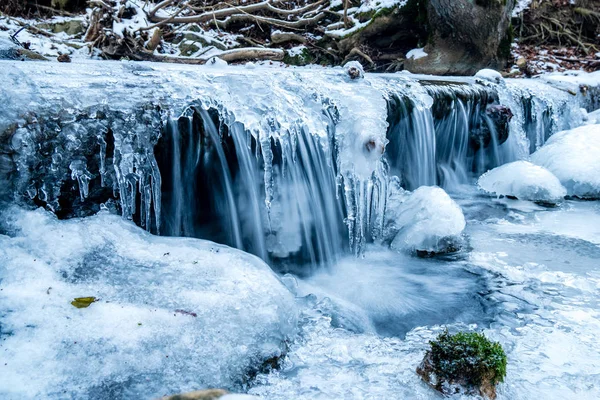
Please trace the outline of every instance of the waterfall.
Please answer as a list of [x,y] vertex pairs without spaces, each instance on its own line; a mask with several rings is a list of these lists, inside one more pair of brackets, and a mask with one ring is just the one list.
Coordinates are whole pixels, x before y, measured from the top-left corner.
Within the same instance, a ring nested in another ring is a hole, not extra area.
[[[329,263],[345,252],[361,253],[365,243],[381,238],[390,185],[413,190],[423,185],[439,185],[450,191],[469,183],[490,168],[527,156],[556,132],[581,123],[579,97],[539,82],[520,80],[496,84],[469,79],[443,79],[405,74],[367,75],[364,79],[350,80],[342,69],[315,71],[230,68],[227,72],[178,66],[131,67],[127,62],[120,66],[128,81],[115,86],[106,64],[96,65],[88,72],[61,66],[65,80],[57,80],[50,68],[36,63],[36,74],[28,73],[29,63],[1,73],[14,84],[2,89],[16,101],[0,113],[0,150],[10,156],[13,168],[2,167],[0,178],[19,201],[53,210],[61,218],[88,215],[106,207],[156,234],[206,238],[251,252],[285,269],[293,265],[319,265]],[[126,88],[136,86],[135,98]]]
[[[162,187],[163,233],[172,236],[189,236],[213,239],[250,252],[274,262],[283,259],[307,260],[312,265],[333,261],[343,250],[343,205],[337,197],[337,175],[333,154],[325,153],[331,146],[322,146],[318,137],[310,133],[306,127],[286,131],[267,140],[253,135],[238,121],[226,122],[216,108],[190,107],[184,116],[167,120],[163,136],[155,148],[162,176],[172,178]],[[335,122],[330,118],[330,136],[326,139],[332,142]],[[281,129],[274,121],[272,128]]]

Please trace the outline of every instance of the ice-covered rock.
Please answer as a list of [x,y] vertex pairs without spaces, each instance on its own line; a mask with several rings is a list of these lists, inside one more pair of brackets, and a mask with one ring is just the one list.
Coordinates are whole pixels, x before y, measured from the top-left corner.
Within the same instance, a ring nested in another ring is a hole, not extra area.
[[531,161],[535,164],[545,167],[556,176],[567,190],[568,195],[593,199],[600,198],[600,125],[585,125],[578,128],[557,133],[551,137],[542,148],[532,154]]
[[500,166],[487,172],[480,177],[478,181],[478,185],[482,190],[496,195],[511,196],[524,200],[554,203],[561,201],[567,193],[566,189],[562,186],[558,178],[545,168],[531,163],[527,161],[517,161]]
[[482,69],[475,74],[475,77],[484,80],[488,81],[493,83],[500,84],[504,82],[504,78],[502,76],[498,71],[490,69]]
[[345,73],[350,79],[351,80],[359,79],[360,78],[364,78],[364,69],[362,65],[357,61],[351,61],[347,63],[346,63],[343,68],[345,72]]
[[388,232],[398,231],[391,243],[391,248],[395,250],[413,251],[429,253],[441,253],[451,251],[460,246],[460,236],[466,225],[465,219],[461,209],[442,188],[422,186],[413,192],[402,202],[390,202],[386,217],[387,221]]
[[[297,314],[294,298],[266,264],[254,256],[203,240],[152,236],[135,225],[105,211],[89,218],[60,221],[44,210],[31,211],[12,208],[0,215],[0,330],[0,399],[44,398],[149,399],[211,386],[239,391],[247,376],[260,370],[264,363],[283,354],[285,341],[295,332]],[[94,297],[88,301],[70,302],[79,297]]]

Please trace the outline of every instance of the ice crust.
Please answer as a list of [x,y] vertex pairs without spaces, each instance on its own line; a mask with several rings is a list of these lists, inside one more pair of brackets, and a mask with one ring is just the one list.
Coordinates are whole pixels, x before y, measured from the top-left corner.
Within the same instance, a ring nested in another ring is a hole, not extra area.
[[586,125],[570,130],[561,132],[552,136],[544,146],[530,156],[532,162],[549,170],[557,177],[570,195],[590,199],[600,198],[600,125]]
[[452,243],[460,241],[460,236],[465,228],[466,222],[460,206],[441,188],[435,187],[422,186],[399,201],[390,201],[388,211],[386,216],[388,235],[392,232],[397,231],[391,243],[391,248],[395,250],[408,251],[444,252]]
[[566,189],[562,186],[558,178],[545,168],[531,163],[527,161],[516,161],[501,166],[487,172],[478,179],[478,186],[485,191],[500,196],[513,196],[521,200],[539,201],[543,202],[554,203],[561,201],[567,193]]
[[[0,243],[0,358],[2,369],[0,376],[0,398],[5,399],[42,398],[56,399],[69,398],[109,399],[152,398],[210,387],[224,388],[239,392],[248,374],[258,370],[267,359],[280,356],[285,348],[284,342],[295,334],[297,312],[293,296],[264,262],[254,256],[210,242],[194,239],[155,237],[117,216],[104,211],[92,217],[59,221],[50,213],[40,209],[33,211],[11,208],[2,213]],[[87,308],[77,309],[69,303],[75,298],[89,296],[99,299]]]

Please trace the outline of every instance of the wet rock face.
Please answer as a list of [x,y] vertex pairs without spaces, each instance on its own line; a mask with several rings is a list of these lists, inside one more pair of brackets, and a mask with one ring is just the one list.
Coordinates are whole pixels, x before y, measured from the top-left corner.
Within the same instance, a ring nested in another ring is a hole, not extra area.
[[429,0],[427,8],[428,23],[431,32],[425,51],[429,56],[418,59],[408,59],[405,63],[405,68],[414,73],[419,73],[443,75],[471,75],[483,68],[502,69],[510,50],[509,31],[509,27],[512,10],[515,4],[514,0],[481,0],[473,2],[473,0]]
[[479,123],[472,129],[470,136],[470,146],[476,151],[481,147],[486,148],[495,141],[499,145],[503,144],[508,139],[509,133],[509,124],[513,116],[512,112],[509,107],[498,104],[493,104],[488,106],[482,114]]

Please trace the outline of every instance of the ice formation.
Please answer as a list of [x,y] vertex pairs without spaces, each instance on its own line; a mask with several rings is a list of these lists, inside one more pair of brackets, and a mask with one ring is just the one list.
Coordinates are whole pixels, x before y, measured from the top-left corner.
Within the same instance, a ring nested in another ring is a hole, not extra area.
[[311,263],[329,262],[349,249],[358,254],[365,243],[382,235],[390,176],[397,175],[406,189],[413,190],[423,185],[439,185],[450,190],[469,183],[488,169],[523,158],[542,145],[550,134],[582,123],[579,99],[543,83],[506,80],[506,85],[479,84],[475,78],[437,78],[407,74],[364,75],[364,79],[349,79],[340,67],[317,73],[310,69],[281,70],[214,65],[210,67],[122,62],[102,63],[76,60],[70,65],[8,62],[2,73],[8,83],[0,91],[6,105],[0,112],[0,129],[7,134],[0,145],[8,146],[13,172],[0,170],[0,179],[6,192],[14,192],[16,200],[45,206],[61,217],[92,215],[103,203],[152,232],[213,239],[253,253],[267,260],[295,257]]
[[558,178],[545,168],[531,163],[527,161],[517,161],[500,166],[487,172],[478,179],[478,186],[485,191],[500,196],[511,196],[523,200],[536,201],[554,204],[562,200],[567,193],[566,189],[562,186]]
[[546,168],[556,176],[567,190],[568,195],[582,198],[593,199],[600,198],[600,125],[585,125],[578,128],[558,133],[552,136],[545,145],[531,156],[531,162]]
[[390,202],[386,217],[388,232],[397,231],[391,243],[391,248],[395,250],[410,251],[421,251],[431,253],[437,253],[449,251],[459,246],[461,235],[466,225],[465,219],[461,209],[448,195],[444,190],[438,187],[432,187],[422,186],[410,194],[406,195],[405,201]]
[[[12,207],[2,213],[0,243],[0,359],[3,370],[0,376],[0,397],[4,399],[29,398],[152,398],[209,387],[217,387],[240,391],[248,375],[257,372],[266,360],[283,355],[286,340],[293,336],[296,328],[296,306],[292,295],[264,262],[253,256],[210,242],[193,239],[156,237],[117,216],[104,211],[93,217],[60,221],[46,210],[26,211]],[[92,296],[97,300],[86,308],[76,308],[70,303],[76,298]]]

